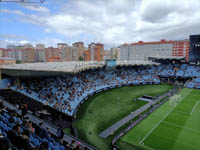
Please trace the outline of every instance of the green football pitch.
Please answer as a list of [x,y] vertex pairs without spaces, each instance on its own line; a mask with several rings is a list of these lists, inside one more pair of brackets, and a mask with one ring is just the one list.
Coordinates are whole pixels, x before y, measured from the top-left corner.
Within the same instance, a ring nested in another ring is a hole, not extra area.
[[[177,94],[181,95],[180,100],[176,105],[171,105],[170,100],[164,104],[159,108],[151,114],[135,127],[132,129],[120,139],[121,145],[125,143],[129,145],[134,145],[140,148],[147,150],[199,150],[200,148],[200,94],[200,90],[192,89],[186,89],[186,88]],[[121,148],[125,150],[127,148]]]
[[111,143],[112,139],[116,133],[106,139],[102,139],[102,138],[98,136],[101,132],[110,126],[129,114],[145,104],[147,103],[143,101],[135,101],[132,99],[145,95],[149,95],[156,96],[164,93],[173,87],[171,85],[163,84],[161,85],[150,85],[130,86],[122,87],[102,92],[91,97],[85,102],[81,106],[78,111],[77,118],[75,124],[76,129],[77,127],[79,138],[88,143],[96,147],[101,150],[109,150]]

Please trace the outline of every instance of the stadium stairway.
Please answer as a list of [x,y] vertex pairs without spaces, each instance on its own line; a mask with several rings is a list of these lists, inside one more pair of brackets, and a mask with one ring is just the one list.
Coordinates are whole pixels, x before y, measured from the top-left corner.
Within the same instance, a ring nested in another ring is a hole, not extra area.
[[184,77],[188,66],[186,63],[184,70],[183,77]]

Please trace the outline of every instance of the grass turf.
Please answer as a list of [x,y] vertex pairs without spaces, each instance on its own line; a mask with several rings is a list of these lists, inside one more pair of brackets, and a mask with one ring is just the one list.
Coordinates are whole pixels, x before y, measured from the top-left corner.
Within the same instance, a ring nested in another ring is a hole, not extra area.
[[180,103],[175,106],[173,106],[168,102],[163,105],[144,120],[119,140],[129,144],[135,145],[144,149],[165,150],[199,150],[200,145],[199,141],[200,137],[200,121],[199,117],[200,111],[200,90],[184,89],[178,94],[182,95],[182,99]]
[[100,132],[107,128],[124,117],[137,109],[147,103],[143,101],[138,101],[134,102],[133,99],[141,96],[146,95],[156,96],[164,93],[173,87],[172,86],[164,84],[162,85],[150,85],[132,86],[128,86],[109,90],[95,95],[91,97],[80,107],[77,115],[77,119],[75,125],[78,130],[79,138],[98,148],[102,150],[108,150],[114,135],[107,138],[108,139],[103,139],[98,136]]

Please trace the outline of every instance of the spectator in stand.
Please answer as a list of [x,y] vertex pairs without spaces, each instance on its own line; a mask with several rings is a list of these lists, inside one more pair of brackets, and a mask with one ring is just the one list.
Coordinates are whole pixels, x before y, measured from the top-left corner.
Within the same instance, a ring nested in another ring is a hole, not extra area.
[[34,133],[35,131],[35,130],[32,125],[32,122],[31,121],[27,121],[25,125],[25,126],[29,132],[30,133]]
[[25,130],[24,133],[23,131],[19,137],[19,142],[17,148],[20,149],[28,150],[32,148],[31,147],[29,144],[29,135]]
[[[132,83],[133,84],[137,84],[160,83],[160,81],[157,77],[157,72],[164,72],[164,74],[168,74],[164,67],[151,66],[143,67],[145,66],[131,67],[123,67],[118,67],[114,70],[109,71],[104,69],[96,69],[84,71],[72,76],[73,75],[68,75],[60,77],[41,78],[32,80],[22,80],[22,88],[16,87],[16,90],[25,92],[29,96],[34,96],[38,102],[38,100],[44,104],[51,106],[51,107],[68,114],[73,115],[74,111],[80,102],[90,94],[96,91],[106,87]],[[172,66],[166,68],[170,68],[167,70],[171,70]]]
[[47,127],[46,129],[44,128],[43,127],[39,135],[41,138],[46,138],[48,140],[52,139],[50,138],[49,129],[48,127]]
[[41,121],[38,125],[38,126],[35,130],[35,134],[39,135],[41,132],[43,127],[43,123]]
[[7,85],[7,86],[9,89],[11,85],[10,84],[9,82]]
[[9,150],[11,148],[11,144],[9,140],[5,137],[3,135],[1,129],[0,130],[0,150]]
[[20,141],[21,143],[20,138],[20,133],[21,135],[20,130],[20,126],[21,125],[17,124],[13,127],[13,130],[8,131],[7,135],[13,145],[18,148],[19,146]]
[[[54,141],[57,140],[50,137],[50,133],[48,130],[48,128],[44,129],[44,128],[40,122],[41,128],[40,130],[40,127],[38,132],[36,129],[37,133],[41,131],[40,136],[39,138],[38,134],[33,133],[34,130],[32,126],[32,122],[28,120],[28,118],[21,117],[21,118],[18,117],[15,112],[7,108],[4,109],[6,110],[0,109],[0,113],[1,117],[0,118],[1,124],[4,124],[0,127],[4,130],[3,134],[0,128],[0,150],[12,150],[12,146],[14,149],[16,148],[20,150],[49,150],[48,143],[44,142],[45,141],[44,137],[45,138],[50,142],[53,144],[53,150],[55,146],[56,147],[63,147],[58,143]],[[10,128],[14,126],[12,129]],[[6,118],[8,119],[3,119]]]
[[48,150],[48,146],[49,147],[47,142],[43,142],[40,146],[39,150]]
[[61,125],[59,123],[57,131],[57,138],[60,143],[63,144],[64,131],[63,130]]
[[28,105],[27,104],[23,104],[22,106],[21,104],[21,116],[24,117],[27,113],[28,109]]
[[77,146],[76,141],[72,140],[71,144],[70,145],[71,149],[75,150],[76,148],[77,150]]
[[0,99],[0,109],[3,109],[4,108],[3,103],[2,99],[1,101]]

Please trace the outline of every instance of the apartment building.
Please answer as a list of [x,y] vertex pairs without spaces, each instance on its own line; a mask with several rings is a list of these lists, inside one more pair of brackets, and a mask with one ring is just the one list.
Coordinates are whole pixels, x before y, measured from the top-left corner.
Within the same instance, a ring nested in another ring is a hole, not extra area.
[[119,48],[120,48],[119,53],[120,53],[119,58],[120,61],[147,61],[148,59],[148,57],[172,57],[170,56],[185,57],[187,61],[188,60],[189,52],[189,41],[187,40],[171,41],[173,40],[168,41],[164,40],[159,40],[161,41],[151,42],[146,42],[140,41],[136,43],[128,44],[121,45]]

